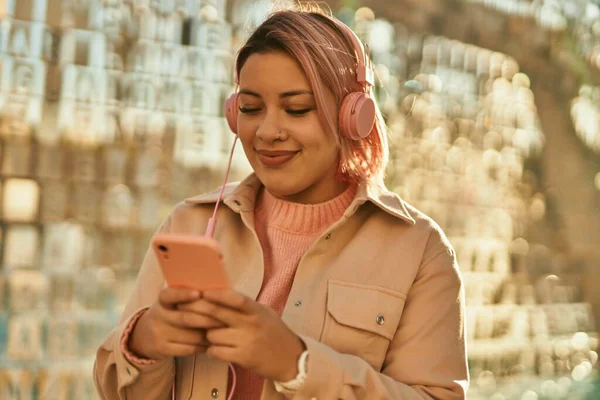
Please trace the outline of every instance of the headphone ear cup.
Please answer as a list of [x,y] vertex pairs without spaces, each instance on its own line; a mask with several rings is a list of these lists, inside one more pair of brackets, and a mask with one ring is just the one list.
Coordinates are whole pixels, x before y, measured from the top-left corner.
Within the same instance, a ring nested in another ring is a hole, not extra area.
[[224,105],[224,111],[227,122],[231,130],[235,134],[237,134],[237,119],[239,110],[238,109],[238,93],[234,93],[229,96]]
[[339,120],[339,126],[343,135],[354,140],[359,140],[365,138],[371,133],[376,119],[375,104],[373,100],[364,93],[360,92],[352,92],[345,96],[340,109]]

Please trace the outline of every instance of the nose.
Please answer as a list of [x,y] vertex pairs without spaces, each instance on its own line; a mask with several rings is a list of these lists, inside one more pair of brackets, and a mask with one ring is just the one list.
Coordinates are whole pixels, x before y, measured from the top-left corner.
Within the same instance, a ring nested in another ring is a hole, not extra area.
[[277,114],[277,110],[268,110],[264,115],[257,128],[256,135],[260,140],[267,142],[272,142],[276,140],[285,140],[284,133]]

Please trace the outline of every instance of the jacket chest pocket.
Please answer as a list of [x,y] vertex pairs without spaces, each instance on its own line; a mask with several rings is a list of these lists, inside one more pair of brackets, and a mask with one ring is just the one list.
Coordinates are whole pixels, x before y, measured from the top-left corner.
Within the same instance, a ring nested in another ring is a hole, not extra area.
[[322,336],[320,341],[341,353],[356,355],[369,363],[375,370],[380,371],[384,361],[386,353],[398,327],[405,301],[405,295],[386,288],[332,280],[328,282],[327,311]]
[[229,370],[228,363],[210,358],[204,354],[196,354],[198,355],[187,357],[176,357],[176,369],[175,384],[176,394],[175,398],[178,400],[192,400],[222,398],[227,398]]

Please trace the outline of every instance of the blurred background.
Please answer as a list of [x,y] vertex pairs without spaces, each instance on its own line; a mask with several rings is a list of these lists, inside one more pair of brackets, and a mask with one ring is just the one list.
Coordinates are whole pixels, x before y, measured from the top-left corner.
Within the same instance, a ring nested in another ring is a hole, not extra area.
[[[468,352],[472,383],[468,398],[500,400],[600,399],[596,370],[600,308],[600,0],[349,0],[321,2],[369,43],[378,76],[377,96],[392,132],[392,159],[388,172],[388,186],[439,222],[455,247],[466,284]],[[0,399],[97,399],[91,376],[95,349],[116,321],[130,291],[152,233],[175,203],[219,185],[233,138],[222,114],[222,104],[233,89],[232,58],[249,32],[267,16],[272,0],[0,0]],[[240,148],[233,164],[232,179],[242,179],[251,171]]]

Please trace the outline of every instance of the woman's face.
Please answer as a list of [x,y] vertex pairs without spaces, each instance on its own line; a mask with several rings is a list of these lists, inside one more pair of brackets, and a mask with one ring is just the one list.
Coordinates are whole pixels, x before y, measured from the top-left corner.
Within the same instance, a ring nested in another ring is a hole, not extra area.
[[[338,164],[338,150],[334,136],[328,133],[322,124],[317,111],[315,97],[308,79],[297,61],[284,52],[271,52],[263,54],[254,53],[247,60],[240,71],[239,82],[239,96],[238,135],[250,164],[258,177],[270,193],[281,199],[307,204],[323,202],[339,195],[348,185],[336,179]],[[326,90],[327,112],[335,113],[333,117],[337,123],[337,109],[332,91]]]

